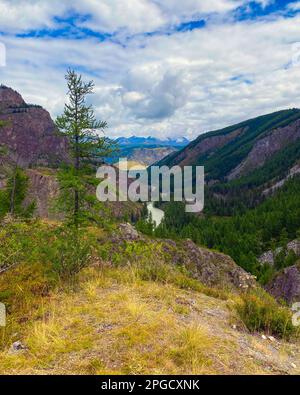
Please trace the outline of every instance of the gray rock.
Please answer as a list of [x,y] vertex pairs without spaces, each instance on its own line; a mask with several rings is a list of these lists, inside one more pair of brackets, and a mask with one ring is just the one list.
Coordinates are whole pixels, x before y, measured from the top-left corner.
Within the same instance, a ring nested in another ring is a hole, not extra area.
[[262,254],[258,259],[258,260],[262,265],[269,264],[270,266],[274,266],[275,259],[274,252],[270,250]]
[[271,294],[277,299],[284,299],[290,304],[296,301],[300,301],[300,265],[295,265],[285,269],[278,274],[266,287],[267,291]]
[[[262,265],[265,264],[270,264],[268,265],[274,266],[275,260],[277,256],[281,253],[282,249],[281,246],[274,251],[270,250],[262,254],[258,259],[258,260]],[[297,257],[300,257],[300,240],[296,239],[288,243],[286,247],[287,251],[288,252],[293,251]]]
[[300,240],[294,240],[290,242],[287,245],[288,252],[289,251],[293,251],[296,255],[296,256],[300,257]]
[[140,239],[140,236],[138,232],[132,225],[128,223],[124,223],[119,225],[119,229],[121,234],[121,238],[124,240],[133,241]]
[[24,351],[28,349],[28,347],[26,347],[21,341],[17,341],[13,343],[10,348],[9,352],[12,354],[19,353]]

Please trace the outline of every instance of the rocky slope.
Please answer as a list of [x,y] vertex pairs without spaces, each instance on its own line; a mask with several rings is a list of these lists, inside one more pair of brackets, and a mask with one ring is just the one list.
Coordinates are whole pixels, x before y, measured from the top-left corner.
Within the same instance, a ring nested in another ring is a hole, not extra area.
[[[55,201],[59,195],[59,186],[56,175],[57,171],[58,170],[42,167],[31,169],[26,169],[26,174],[28,177],[28,190],[25,199],[23,203],[25,207],[29,204],[33,202],[35,203],[35,207],[34,216],[40,218],[55,220],[60,220],[63,218],[63,214],[55,210]],[[129,202],[109,202],[105,203],[105,209],[103,212],[103,217],[108,217],[111,221],[126,218],[136,221],[141,217],[141,213],[143,208],[143,204],[127,201]],[[96,188],[91,187],[90,194],[94,196],[96,195]]]
[[156,148],[136,148],[132,150],[128,157],[128,160],[132,161],[137,162],[146,166],[149,166],[160,160],[164,158],[170,154],[177,151],[177,149],[172,147],[158,147]]
[[[276,257],[281,253],[283,249],[282,247],[278,247],[275,251],[269,250],[265,252],[259,257],[258,261],[262,264],[267,264],[271,266],[275,264]],[[291,241],[286,245],[286,253],[292,252],[294,253],[296,257],[300,258],[300,240],[296,239]]]
[[128,223],[120,225],[119,230],[113,237],[110,254],[112,256],[120,251],[117,246],[123,247],[123,242],[133,242],[144,246],[145,252],[149,249],[152,251],[152,260],[156,260],[158,264],[162,259],[166,263],[171,261],[174,266],[183,266],[191,273],[192,277],[198,280],[203,284],[209,287],[216,287],[220,289],[245,290],[256,287],[255,277],[246,272],[240,267],[227,255],[198,246],[190,240],[179,241],[167,240],[150,239],[137,232],[133,226]]
[[1,129],[0,138],[0,144],[5,145],[9,150],[9,156],[12,161],[17,162],[20,166],[25,167],[33,166],[38,164],[49,166],[55,165],[68,159],[67,150],[67,141],[62,137],[57,135],[55,131],[55,126],[48,112],[41,107],[27,104],[23,99],[20,94],[10,88],[4,86],[0,86],[0,120],[5,121],[6,126]]
[[257,140],[254,145],[250,152],[247,156],[236,168],[232,170],[228,176],[229,180],[241,177],[241,176],[249,173],[254,170],[263,166],[267,160],[280,150],[284,148],[288,145],[293,143],[300,139],[300,120],[298,120],[284,127],[280,127],[276,129],[272,130],[268,133],[266,137],[263,137]]

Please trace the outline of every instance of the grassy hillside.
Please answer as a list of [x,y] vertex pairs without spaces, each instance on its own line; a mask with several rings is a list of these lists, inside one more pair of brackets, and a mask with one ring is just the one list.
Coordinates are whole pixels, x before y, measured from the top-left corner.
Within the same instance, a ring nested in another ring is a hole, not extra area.
[[[166,243],[146,238],[134,240],[122,240],[122,234],[116,237],[116,229],[87,228],[83,239],[91,246],[89,263],[76,276],[63,279],[57,265],[58,259],[60,268],[73,253],[58,234],[61,224],[35,221],[31,222],[16,222],[2,225],[0,251],[6,250],[17,265],[0,275],[0,301],[6,304],[8,312],[8,325],[0,330],[0,373],[15,374],[169,374],[280,374],[291,374],[300,373],[299,344],[291,330],[289,312],[258,290],[243,294],[238,291],[210,287],[195,279],[189,271],[165,251]],[[275,334],[276,339],[263,339],[259,333]],[[18,340],[23,347],[15,351],[11,345]],[[256,306],[255,315],[249,315],[248,305]],[[278,332],[280,325],[284,326],[286,332]],[[179,246],[172,245],[178,253],[182,251]],[[21,256],[19,249],[16,245],[23,247]],[[10,234],[16,235],[11,243]],[[281,335],[290,341],[280,339]],[[256,327],[255,320],[261,323]]]

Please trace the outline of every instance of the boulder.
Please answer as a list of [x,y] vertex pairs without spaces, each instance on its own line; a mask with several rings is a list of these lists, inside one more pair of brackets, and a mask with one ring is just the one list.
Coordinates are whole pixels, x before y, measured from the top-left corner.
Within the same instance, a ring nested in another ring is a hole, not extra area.
[[9,352],[11,354],[15,354],[23,352],[27,350],[28,348],[20,341],[15,341],[11,346]]
[[267,284],[266,289],[269,293],[273,295],[277,299],[283,299],[290,304],[294,302],[299,302],[300,298],[300,264],[299,264],[286,268],[280,272]]
[[134,241],[140,239],[140,236],[137,230],[129,223],[124,223],[119,225],[119,234],[118,234],[122,240],[130,241]]

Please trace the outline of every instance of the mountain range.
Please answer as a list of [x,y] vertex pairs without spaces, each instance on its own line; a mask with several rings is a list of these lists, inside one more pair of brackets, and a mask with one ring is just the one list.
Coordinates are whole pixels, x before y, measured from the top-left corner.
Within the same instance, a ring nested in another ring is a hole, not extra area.
[[120,157],[126,157],[130,161],[137,162],[146,166],[149,166],[169,155],[175,152],[189,144],[189,140],[184,137],[174,139],[168,138],[164,140],[149,136],[147,137],[139,137],[133,136],[128,138],[124,137],[121,137],[115,140],[120,150],[117,155],[112,161],[116,161]]
[[144,146],[142,147],[148,146],[177,147],[181,147],[181,148],[187,145],[190,141],[185,137],[180,137],[173,139],[174,138],[161,139],[149,136],[147,137],[132,136],[128,138],[124,137],[120,137],[116,139],[116,141],[119,145],[123,147],[128,146],[132,147],[133,146],[137,147],[138,146]]

